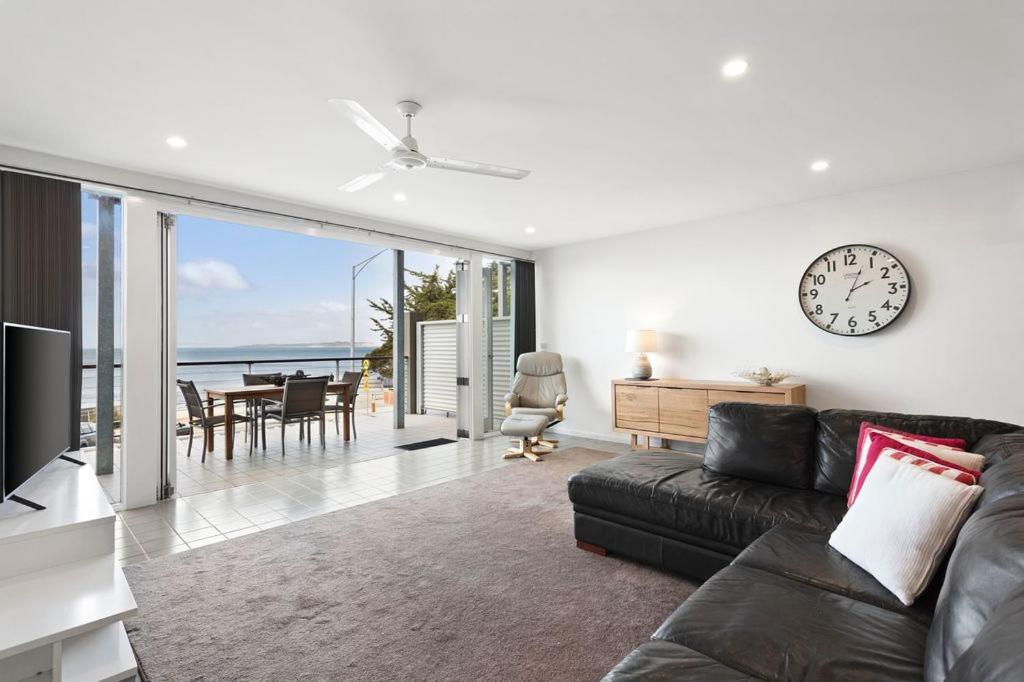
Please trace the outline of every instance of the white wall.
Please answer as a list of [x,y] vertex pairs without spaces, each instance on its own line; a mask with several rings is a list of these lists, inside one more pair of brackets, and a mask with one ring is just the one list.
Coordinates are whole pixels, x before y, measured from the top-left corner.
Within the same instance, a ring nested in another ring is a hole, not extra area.
[[[611,436],[610,379],[626,375],[630,357],[622,351],[626,328],[653,328],[661,332],[662,351],[651,356],[656,376],[729,380],[737,369],[764,365],[789,370],[808,386],[808,403],[819,408],[840,407],[975,416],[1024,423],[1024,163],[955,174],[858,193],[770,208],[537,252],[539,342],[565,357],[570,391],[565,432]],[[860,338],[837,337],[818,330],[803,315],[797,300],[797,284],[806,266],[821,253],[845,243],[871,243],[890,250],[907,266],[914,286],[911,301],[903,316],[883,332]]]

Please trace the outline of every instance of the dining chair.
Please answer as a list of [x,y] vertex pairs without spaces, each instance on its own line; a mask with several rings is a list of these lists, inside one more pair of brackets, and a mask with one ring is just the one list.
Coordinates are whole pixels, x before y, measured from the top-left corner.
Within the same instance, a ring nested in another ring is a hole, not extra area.
[[[345,371],[342,375],[341,382],[349,385],[348,413],[351,426],[352,437],[356,438],[355,411],[355,406],[359,388],[363,375],[363,371]],[[336,433],[340,434],[339,417],[339,412],[341,411],[342,391],[339,391],[334,397],[334,403],[327,402],[325,409],[332,411],[335,417]]]
[[[278,372],[274,373],[260,373],[254,374],[242,373],[243,386],[270,385],[276,385],[283,377],[283,373]],[[255,398],[245,399],[246,413],[251,419],[252,433],[252,439],[258,438],[259,418],[259,400]],[[248,438],[250,422],[246,422],[246,435]]]
[[[189,421],[189,443],[186,457],[190,457],[194,436],[194,428],[200,427],[203,432],[202,462],[205,462],[208,445],[208,433],[217,426],[224,426],[226,417],[222,414],[218,415],[209,415],[209,408],[223,407],[224,401],[205,404],[194,382],[178,379],[177,384],[183,395],[186,405]],[[248,415],[235,415],[235,421],[249,422],[252,418]]]
[[[261,401],[261,417],[263,437],[263,449],[266,450],[266,420],[271,419],[281,422],[281,441],[282,457],[285,453],[285,435],[286,425],[290,423],[310,424],[312,420],[319,420],[320,425],[321,447],[326,448],[325,423],[325,400],[329,376],[297,379],[289,377],[285,382],[283,395],[281,401],[265,398]],[[250,441],[250,454],[252,450],[252,441]]]

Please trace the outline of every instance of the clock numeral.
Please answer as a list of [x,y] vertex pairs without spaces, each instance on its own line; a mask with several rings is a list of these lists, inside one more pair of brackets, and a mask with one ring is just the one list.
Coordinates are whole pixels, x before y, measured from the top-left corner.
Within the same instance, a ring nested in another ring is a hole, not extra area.
[[858,323],[855,317],[856,316],[851,316],[848,320],[847,325],[852,329],[856,328]]
[[844,266],[851,266],[857,264],[857,258],[856,254],[852,253],[847,253],[843,255],[844,262]]
[[838,313],[832,313],[831,316],[830,326],[835,323],[839,315]]
[[823,314],[823,308],[821,304],[817,304],[819,305],[816,305],[814,311],[816,315],[820,315]]
[[873,322],[871,323],[877,322],[877,315],[875,310],[869,310],[868,314],[868,318],[869,322]]
[[817,299],[819,293],[817,289],[812,289],[808,292],[812,298],[816,300],[816,297]]
[[897,293],[899,288],[897,284],[895,283],[889,283],[889,293],[891,294],[895,294]]
[[835,272],[837,268],[837,263],[833,260],[826,260],[826,268],[827,272]]
[[884,266],[880,268],[882,272],[881,279],[888,279],[890,270],[888,267]]
[[824,285],[826,281],[826,275],[820,274],[813,277],[813,281],[814,285],[819,286]]
[[874,260],[873,255],[869,257],[869,268],[872,269],[874,268]]
[[891,310],[892,306],[889,300],[887,299],[880,307],[887,310]]

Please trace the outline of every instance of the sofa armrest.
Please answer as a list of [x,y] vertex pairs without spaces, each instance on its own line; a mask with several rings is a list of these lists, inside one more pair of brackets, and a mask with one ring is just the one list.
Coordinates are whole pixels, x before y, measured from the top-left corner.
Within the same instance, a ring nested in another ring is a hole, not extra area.
[[510,416],[512,409],[520,406],[520,398],[518,394],[514,392],[509,392],[504,396],[505,405],[504,405],[506,417]]

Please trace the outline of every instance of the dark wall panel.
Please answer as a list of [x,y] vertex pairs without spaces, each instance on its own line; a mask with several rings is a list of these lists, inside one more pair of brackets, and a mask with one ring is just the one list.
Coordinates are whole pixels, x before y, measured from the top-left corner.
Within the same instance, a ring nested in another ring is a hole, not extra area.
[[82,345],[81,188],[77,183],[3,171],[0,176],[0,304],[4,321],[70,331],[72,336],[71,400],[65,422],[69,431],[69,446],[78,449],[80,422]]
[[513,300],[513,363],[517,362],[519,356],[523,353],[536,351],[536,332],[535,267],[533,262],[515,260],[514,265],[514,280],[515,290]]

